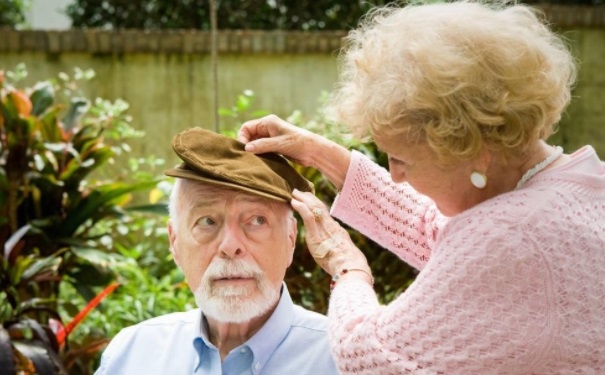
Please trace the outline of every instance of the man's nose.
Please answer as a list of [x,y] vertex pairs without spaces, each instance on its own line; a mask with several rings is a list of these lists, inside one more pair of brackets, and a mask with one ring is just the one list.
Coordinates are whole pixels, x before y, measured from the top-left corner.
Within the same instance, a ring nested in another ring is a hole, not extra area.
[[243,239],[244,233],[238,225],[226,224],[223,228],[221,241],[220,241],[218,249],[217,248],[220,257],[233,259],[242,256],[245,252],[245,248]]

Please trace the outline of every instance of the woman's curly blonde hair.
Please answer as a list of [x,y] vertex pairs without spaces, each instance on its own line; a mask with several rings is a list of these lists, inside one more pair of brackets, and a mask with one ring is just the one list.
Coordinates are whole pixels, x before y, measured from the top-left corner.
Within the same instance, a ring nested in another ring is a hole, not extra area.
[[335,121],[347,124],[355,136],[364,137],[377,133],[383,136],[404,136],[427,142],[442,161],[473,158],[486,146],[500,150],[505,154],[524,153],[532,142],[550,136],[571,98],[571,89],[576,79],[577,69],[575,61],[561,37],[548,29],[537,10],[523,5],[508,5],[504,2],[488,4],[477,0],[447,3],[376,8],[362,23],[360,27],[347,36],[340,58],[341,78],[328,103],[328,113],[333,115]]

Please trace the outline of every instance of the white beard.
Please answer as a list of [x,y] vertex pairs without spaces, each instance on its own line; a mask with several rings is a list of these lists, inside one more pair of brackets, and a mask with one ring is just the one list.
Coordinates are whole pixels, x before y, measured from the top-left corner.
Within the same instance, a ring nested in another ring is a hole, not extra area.
[[[266,278],[262,270],[256,264],[237,260],[216,260],[211,263],[204,274],[194,294],[196,302],[206,316],[221,322],[242,323],[264,314],[273,308],[279,297],[279,291]],[[248,287],[243,286],[228,286],[218,287],[212,284],[211,279],[234,276],[249,277],[256,279],[258,293],[250,295]]]

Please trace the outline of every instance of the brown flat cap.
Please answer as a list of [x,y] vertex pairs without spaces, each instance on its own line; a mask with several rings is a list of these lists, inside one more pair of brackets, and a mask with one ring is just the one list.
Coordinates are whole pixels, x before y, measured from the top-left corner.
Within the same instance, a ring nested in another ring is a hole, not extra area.
[[164,175],[180,178],[199,181],[241,190],[268,198],[288,202],[292,199],[292,192],[295,188],[301,191],[314,192],[313,184],[300,175],[289,163],[285,158],[275,153],[255,154],[244,150],[244,144],[232,138],[204,129],[196,127],[184,131],[176,135],[172,141],[172,146],[177,155],[185,162],[178,167],[164,171]]

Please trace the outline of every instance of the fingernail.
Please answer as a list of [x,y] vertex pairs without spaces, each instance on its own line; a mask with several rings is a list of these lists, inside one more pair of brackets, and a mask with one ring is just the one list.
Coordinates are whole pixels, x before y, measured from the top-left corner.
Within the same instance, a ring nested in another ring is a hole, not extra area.
[[248,151],[254,151],[256,147],[255,146],[254,144],[249,143],[245,145],[245,150]]

